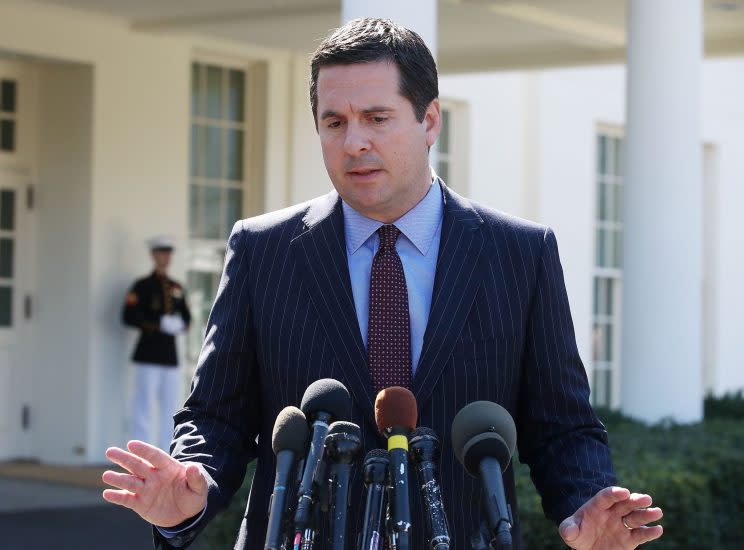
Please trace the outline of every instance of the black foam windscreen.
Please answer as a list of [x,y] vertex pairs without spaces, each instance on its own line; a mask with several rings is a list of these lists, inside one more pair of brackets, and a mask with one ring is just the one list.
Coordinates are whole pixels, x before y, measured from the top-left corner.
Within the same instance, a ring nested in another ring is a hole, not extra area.
[[437,434],[433,429],[426,427],[420,427],[422,426],[416,428],[412,434],[411,439],[412,440],[418,437],[431,437],[439,441]]
[[512,417],[501,405],[488,401],[475,401],[462,408],[455,417],[452,424],[452,440],[453,450],[458,459],[463,462],[464,458],[463,453],[467,444],[475,437],[485,434],[496,434],[503,441],[509,456],[513,453],[516,442],[516,428]]
[[292,406],[287,406],[277,416],[274,426],[272,437],[272,448],[275,454],[285,450],[291,450],[298,456],[304,453],[309,431],[307,420],[305,415],[299,408]]
[[337,421],[330,424],[327,436],[339,433],[346,433],[361,439],[361,431],[360,427],[356,424],[351,422],[343,421]]
[[365,463],[371,460],[382,459],[389,460],[389,453],[387,450],[378,448],[368,451],[364,459]]
[[321,412],[329,412],[334,419],[347,420],[351,415],[351,399],[347,388],[340,382],[334,379],[327,378],[318,380],[309,385],[304,394],[301,403],[301,409],[309,420],[313,419],[316,413]]

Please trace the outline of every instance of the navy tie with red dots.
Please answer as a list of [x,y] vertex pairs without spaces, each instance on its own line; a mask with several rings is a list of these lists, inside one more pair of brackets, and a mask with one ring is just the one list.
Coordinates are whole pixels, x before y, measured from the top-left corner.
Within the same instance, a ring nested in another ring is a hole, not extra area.
[[401,231],[394,225],[383,225],[378,230],[380,246],[373,260],[371,272],[367,348],[369,369],[376,393],[389,386],[400,386],[410,389],[412,377],[410,331],[410,324],[407,288],[402,264],[396,249],[396,242]]

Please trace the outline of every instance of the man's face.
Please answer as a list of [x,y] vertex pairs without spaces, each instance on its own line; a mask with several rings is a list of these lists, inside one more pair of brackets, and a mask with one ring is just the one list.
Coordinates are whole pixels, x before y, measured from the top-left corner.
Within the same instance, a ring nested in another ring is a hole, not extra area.
[[152,251],[152,255],[153,259],[156,269],[163,271],[167,269],[170,263],[172,255],[172,251],[163,249],[157,250],[157,249]]
[[399,93],[399,71],[395,64],[385,61],[328,66],[320,68],[317,87],[317,125],[326,168],[336,190],[347,203],[365,216],[388,223],[396,220],[419,202],[428,190],[431,180],[428,158],[428,149],[437,139],[440,129],[440,104],[436,98],[428,107],[422,123],[416,120],[412,104]]

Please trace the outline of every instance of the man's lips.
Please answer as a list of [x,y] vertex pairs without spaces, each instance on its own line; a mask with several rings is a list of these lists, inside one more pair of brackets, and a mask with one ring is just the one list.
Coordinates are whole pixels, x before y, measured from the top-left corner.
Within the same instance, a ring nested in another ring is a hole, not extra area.
[[356,169],[347,171],[347,176],[353,179],[365,179],[374,177],[382,171],[378,168],[358,168]]
[[358,175],[364,175],[381,171],[381,168],[377,166],[369,166],[367,167],[357,167],[347,170],[347,174]]

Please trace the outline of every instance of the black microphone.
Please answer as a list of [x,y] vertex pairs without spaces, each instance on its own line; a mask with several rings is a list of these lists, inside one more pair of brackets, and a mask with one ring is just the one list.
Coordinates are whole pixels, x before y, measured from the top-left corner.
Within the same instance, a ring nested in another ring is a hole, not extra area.
[[394,386],[384,389],[378,393],[375,403],[375,418],[378,429],[382,435],[386,436],[390,455],[391,517],[392,540],[391,545],[397,550],[409,550],[410,544],[411,519],[408,480],[408,437],[415,427],[418,414],[415,396],[406,388]]
[[516,428],[510,414],[498,404],[487,401],[476,401],[462,408],[454,418],[452,426],[452,442],[455,455],[469,474],[482,480],[485,492],[484,500],[491,543],[497,548],[508,550],[512,549],[511,526],[511,512],[506,502],[502,474],[508,466],[516,443]]
[[346,550],[346,533],[347,511],[349,504],[349,488],[352,463],[357,459],[361,449],[361,431],[359,426],[351,422],[337,421],[330,425],[325,441],[326,453],[331,462],[330,493],[331,549],[336,550]]
[[300,408],[312,425],[312,434],[310,444],[298,490],[298,499],[294,517],[295,537],[293,544],[294,549],[298,550],[303,540],[310,541],[313,537],[313,531],[311,525],[313,503],[317,495],[316,490],[321,480],[321,474],[323,470],[321,463],[324,453],[324,443],[330,423],[336,419],[346,419],[350,417],[351,407],[351,401],[348,391],[344,385],[336,380],[328,378],[318,380],[309,385],[303,396]]
[[287,501],[287,493],[296,459],[304,452],[309,430],[305,414],[295,406],[287,406],[279,413],[275,421],[272,438],[272,446],[277,462],[274,488],[269,505],[269,517],[264,550],[279,550],[284,546],[286,534],[285,516]]
[[390,461],[389,451],[381,449],[373,449],[366,454],[363,465],[363,475],[366,488],[366,501],[363,528],[359,541],[359,550],[381,550],[383,541],[382,530],[382,516],[385,493],[388,482],[388,469]]
[[450,539],[447,519],[444,509],[438,476],[441,454],[440,442],[435,432],[429,428],[419,427],[414,432],[410,442],[410,453],[412,461],[416,466],[426,515],[426,524],[429,547],[433,550],[448,550],[450,546]]

